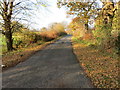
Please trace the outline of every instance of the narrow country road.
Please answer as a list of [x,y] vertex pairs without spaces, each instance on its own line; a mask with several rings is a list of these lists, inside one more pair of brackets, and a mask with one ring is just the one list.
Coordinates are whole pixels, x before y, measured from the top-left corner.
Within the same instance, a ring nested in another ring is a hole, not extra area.
[[72,51],[71,39],[71,35],[67,35],[54,43],[49,45],[43,50],[38,52],[32,56],[27,60],[26,61],[19,64],[18,65],[3,72],[2,85],[3,88],[93,88],[93,86],[90,81],[86,76],[79,64],[75,56]]

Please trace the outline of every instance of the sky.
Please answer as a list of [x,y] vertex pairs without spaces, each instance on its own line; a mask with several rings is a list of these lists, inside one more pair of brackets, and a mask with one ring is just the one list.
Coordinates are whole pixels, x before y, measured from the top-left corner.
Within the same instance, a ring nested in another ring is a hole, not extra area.
[[67,16],[66,12],[64,8],[57,8],[57,0],[48,0],[50,1],[47,0],[47,3],[50,4],[46,7],[42,7],[38,9],[33,12],[35,14],[31,17],[31,21],[34,22],[30,24],[31,28],[36,28],[34,29],[40,30],[40,28],[44,27],[48,27],[51,23],[58,22],[59,23],[60,22],[64,22],[69,23],[71,20],[71,18],[67,18]]
[[[47,3],[48,4],[47,7],[42,7],[44,6],[39,5],[39,8],[33,10],[32,12],[32,16],[30,16],[30,19],[28,15],[27,19],[28,17],[29,19],[29,22],[24,22],[23,20],[23,23],[29,24],[30,28],[39,30],[43,27],[50,27],[48,26],[52,23],[59,22],[64,22],[68,23],[71,22],[72,18],[75,18],[73,17],[67,18],[67,16],[66,11],[64,7],[60,8],[57,8],[57,0],[39,0],[37,1],[42,1],[43,3],[43,1]],[[102,2],[101,4],[100,0],[97,0],[100,7],[102,7]],[[19,1],[21,0],[16,0],[16,2]],[[30,1],[34,1],[36,0],[32,0]],[[21,15],[17,16],[20,17],[20,16]]]
[[[57,7],[57,0],[37,0],[40,1],[47,3],[47,7],[44,7],[41,5],[38,6],[39,8],[33,10],[32,12],[32,16],[29,17],[31,18],[27,17],[29,18],[29,22],[25,23],[30,25],[28,26],[32,29],[40,30],[41,28],[46,27],[46,28],[49,27],[50,24],[57,22],[59,23],[60,22],[66,22],[67,24],[71,22],[72,18],[74,18],[74,16],[71,16],[67,17],[68,15],[67,16],[66,11],[64,7],[60,8]],[[102,7],[102,2],[101,4],[100,0],[96,0],[98,3],[98,7]],[[91,24],[91,27],[94,27],[94,22],[92,26]],[[36,0],[32,0],[30,1],[34,1]]]
[[[41,7],[33,12],[35,14],[30,19],[33,23],[30,22],[30,26],[31,28],[39,30],[43,27],[49,27],[50,24],[56,22],[66,22],[67,24],[71,22],[72,18],[74,18],[74,16],[71,16],[67,17],[66,11],[64,7],[60,8],[57,7],[57,0],[44,0],[47,4],[48,2],[48,6],[46,7]],[[99,7],[102,7],[102,3],[99,1],[101,0],[97,0],[98,4],[99,2]],[[90,27],[94,27],[94,25],[93,25]]]

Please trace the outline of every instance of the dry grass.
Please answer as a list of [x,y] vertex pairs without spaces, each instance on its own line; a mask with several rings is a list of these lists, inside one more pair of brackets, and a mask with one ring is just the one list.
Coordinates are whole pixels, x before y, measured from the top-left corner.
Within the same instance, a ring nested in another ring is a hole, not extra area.
[[84,45],[86,44],[73,43],[73,46],[74,52],[76,55],[82,67],[84,68],[86,73],[87,73],[88,77],[90,77],[94,85],[98,88],[119,88],[119,82],[120,82],[118,78],[119,78],[118,75],[118,69],[119,71],[118,63],[118,59],[115,59],[113,56],[106,52],[100,52],[98,48],[94,48],[89,46]]

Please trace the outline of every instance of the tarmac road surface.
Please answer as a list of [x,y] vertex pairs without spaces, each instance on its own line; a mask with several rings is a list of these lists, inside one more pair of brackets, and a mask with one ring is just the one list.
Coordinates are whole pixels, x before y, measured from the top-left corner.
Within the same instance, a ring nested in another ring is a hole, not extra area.
[[54,43],[49,45],[43,50],[38,52],[32,56],[27,60],[3,72],[2,83],[2,88],[92,88],[94,87],[88,77],[86,77],[86,75],[78,62],[75,55],[73,54],[71,40],[71,36],[69,35],[67,35]]

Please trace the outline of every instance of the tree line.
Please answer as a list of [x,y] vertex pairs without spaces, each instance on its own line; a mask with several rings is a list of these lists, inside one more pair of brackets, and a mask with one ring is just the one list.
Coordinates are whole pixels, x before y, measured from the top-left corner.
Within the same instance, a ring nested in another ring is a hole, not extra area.
[[[70,32],[74,33],[76,32],[77,37],[83,39],[88,38],[95,39],[96,43],[96,44],[100,45],[104,48],[108,48],[107,49],[117,46],[117,48],[120,41],[119,39],[120,35],[120,29],[119,24],[120,20],[119,16],[120,8],[120,1],[116,2],[114,0],[110,0],[106,1],[100,0],[103,5],[101,6],[103,7],[98,7],[99,5],[96,0],[92,0],[91,2],[81,2],[69,1],[63,0],[65,1],[59,0],[58,1],[58,6],[59,8],[63,6],[65,6],[66,7],[68,11],[67,11],[69,15],[71,15],[75,16],[72,21],[69,25],[68,28],[73,31]],[[95,24],[93,29],[91,29],[89,28],[91,20],[91,19],[93,20],[94,18],[94,22]]]
[[[1,16],[0,22],[1,30],[0,28],[1,33],[5,36],[6,41],[7,51],[10,51],[15,50],[14,43],[16,43],[16,47],[18,47],[22,42],[22,45],[25,40],[26,37],[33,40],[31,40],[33,42],[37,42],[37,40],[42,40],[40,39],[44,37],[45,40],[45,37],[47,42],[47,39],[50,39],[51,40],[57,37],[58,36],[60,36],[60,33],[65,33],[63,29],[65,29],[63,28],[62,29],[61,31],[57,31],[57,33],[55,30],[52,30],[52,33],[53,31],[55,35],[55,31],[56,33],[56,37],[50,37],[50,36],[48,37],[48,35],[44,35],[39,33],[35,30],[33,30],[31,31],[30,29],[20,22],[21,21],[26,20],[28,19],[23,17],[29,17],[29,14],[31,14],[32,10],[35,10],[31,7],[35,7],[36,9],[40,7],[41,6],[45,8],[46,8],[48,4],[46,3],[48,2],[38,0],[32,1],[34,0],[18,0],[20,1],[14,0],[1,0],[0,3],[0,18]],[[57,26],[59,27],[63,27],[64,27],[65,26],[61,24],[57,24],[53,26],[59,25]],[[18,39],[14,38],[16,37],[19,36],[20,38]],[[19,39],[22,38],[23,36],[24,40],[24,41]],[[30,40],[27,40],[26,38],[26,41],[30,41]],[[50,30],[48,30],[49,31],[50,33]],[[24,44],[23,46],[25,46]]]

